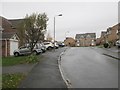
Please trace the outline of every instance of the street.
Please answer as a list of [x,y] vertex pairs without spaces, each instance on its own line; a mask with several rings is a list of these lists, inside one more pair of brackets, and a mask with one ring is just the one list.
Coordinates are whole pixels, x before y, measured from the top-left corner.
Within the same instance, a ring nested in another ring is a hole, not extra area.
[[93,47],[72,47],[68,49],[67,50],[62,57],[61,61],[61,65],[65,78],[69,80],[72,88],[118,88],[118,60],[104,55],[102,55],[102,51]]

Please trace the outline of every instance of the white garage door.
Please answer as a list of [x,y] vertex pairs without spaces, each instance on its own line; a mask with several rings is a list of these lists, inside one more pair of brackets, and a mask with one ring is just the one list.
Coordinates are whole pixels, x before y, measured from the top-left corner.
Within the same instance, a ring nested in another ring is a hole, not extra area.
[[18,49],[18,41],[10,41],[10,55],[13,55],[14,50]]

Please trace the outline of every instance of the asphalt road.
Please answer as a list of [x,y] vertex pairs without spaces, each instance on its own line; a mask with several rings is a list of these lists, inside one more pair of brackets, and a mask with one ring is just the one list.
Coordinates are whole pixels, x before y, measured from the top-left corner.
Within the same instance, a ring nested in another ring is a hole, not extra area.
[[53,49],[52,51],[48,51],[41,56],[43,57],[40,61],[31,71],[25,80],[22,81],[19,87],[20,88],[67,88],[67,87],[61,76],[60,71],[58,67],[58,58],[61,52],[62,52],[66,49],[64,48],[61,48],[57,49],[54,51]]
[[72,88],[118,88],[118,60],[112,58],[107,56],[103,55],[97,51],[96,50],[96,49],[89,47],[72,47],[67,50],[62,57],[61,61],[61,65],[64,72],[63,72],[66,79],[70,79],[69,80],[71,83]]

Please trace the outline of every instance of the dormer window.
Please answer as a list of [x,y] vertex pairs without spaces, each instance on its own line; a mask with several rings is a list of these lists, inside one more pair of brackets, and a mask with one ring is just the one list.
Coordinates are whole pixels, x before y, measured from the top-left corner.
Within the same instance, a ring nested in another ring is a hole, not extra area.
[[84,38],[83,34],[80,38]]
[[91,36],[89,35],[87,35],[87,38],[91,38]]

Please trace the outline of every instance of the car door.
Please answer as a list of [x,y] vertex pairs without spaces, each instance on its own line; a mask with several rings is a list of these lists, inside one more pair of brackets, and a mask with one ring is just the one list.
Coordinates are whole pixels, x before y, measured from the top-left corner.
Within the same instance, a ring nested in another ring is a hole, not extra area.
[[21,49],[20,47],[20,53],[23,54],[29,54],[30,53],[30,49],[26,47],[22,47]]

